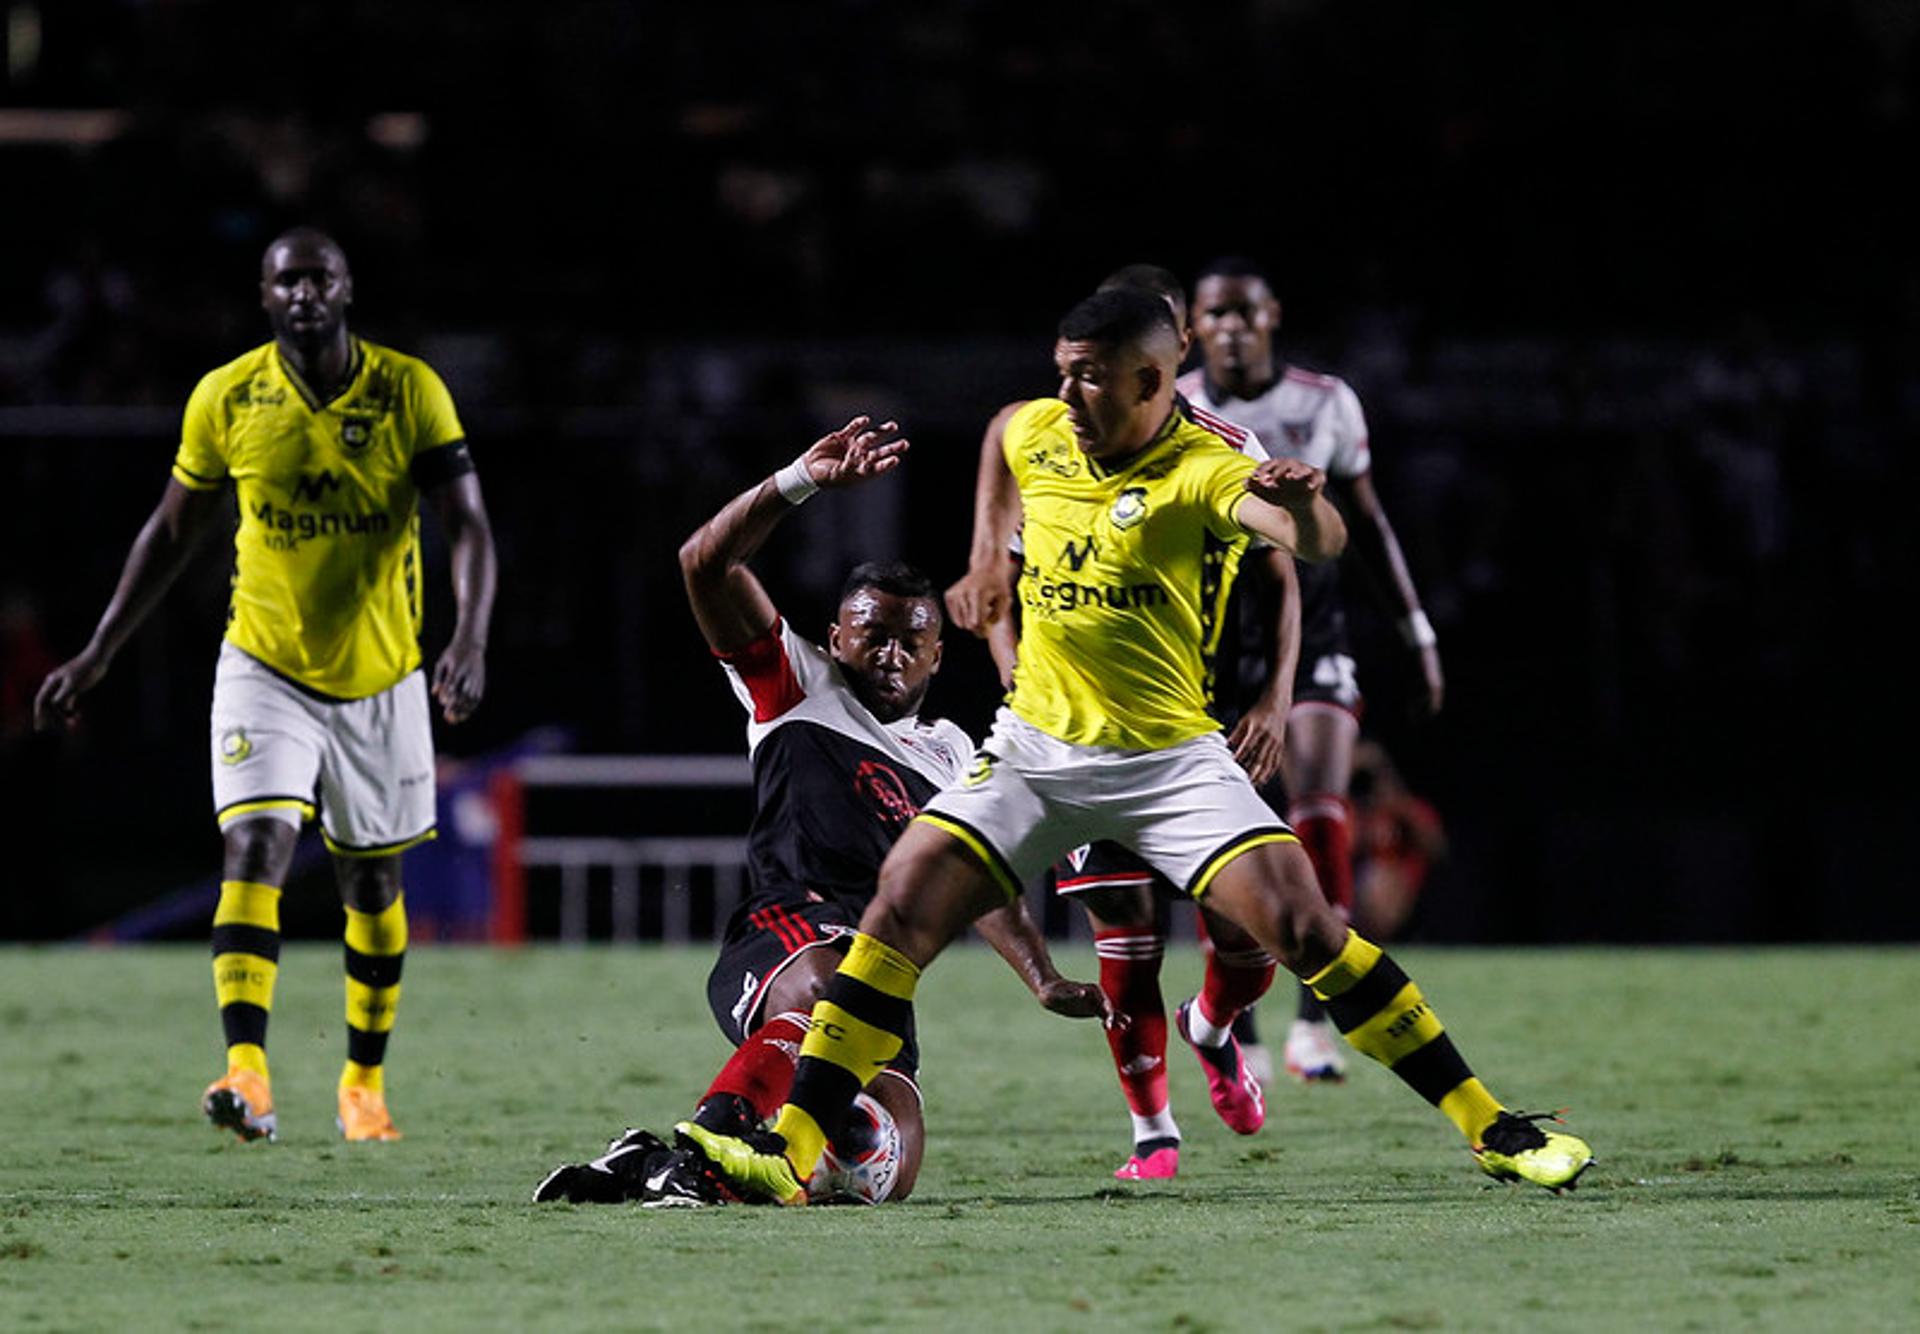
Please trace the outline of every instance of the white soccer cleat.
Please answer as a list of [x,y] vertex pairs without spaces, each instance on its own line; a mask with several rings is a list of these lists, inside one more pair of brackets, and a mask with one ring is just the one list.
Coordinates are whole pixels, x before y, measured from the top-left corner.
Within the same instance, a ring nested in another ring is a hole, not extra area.
[[1295,1019],[1290,1026],[1284,1052],[1284,1063],[1288,1074],[1304,1083],[1339,1083],[1345,1079],[1344,1042],[1330,1020],[1313,1020]]

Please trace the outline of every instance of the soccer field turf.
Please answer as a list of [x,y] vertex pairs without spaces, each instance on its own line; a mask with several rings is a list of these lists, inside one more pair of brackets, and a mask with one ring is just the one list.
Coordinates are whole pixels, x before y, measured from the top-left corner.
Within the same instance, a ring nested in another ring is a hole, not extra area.
[[[1399,954],[1495,1093],[1526,1109],[1571,1105],[1570,1126],[1593,1142],[1600,1160],[1569,1196],[1488,1182],[1440,1116],[1364,1060],[1344,1088],[1275,1087],[1265,1130],[1242,1140],[1214,1119],[1197,1062],[1174,1041],[1172,1096],[1186,1139],[1179,1179],[1122,1186],[1110,1177],[1128,1147],[1127,1119],[1096,1027],[1045,1016],[990,951],[956,948],[930,971],[919,994],[930,1146],[915,1198],[879,1209],[653,1211],[527,1204],[532,1185],[554,1161],[587,1157],[628,1123],[665,1131],[695,1100],[726,1050],[704,1007],[707,950],[415,949],[388,1068],[401,1144],[345,1147],[334,1138],[331,1089],[343,1051],[338,947],[289,946],[283,959],[271,1039],[282,1142],[244,1147],[200,1121],[196,1099],[222,1063],[205,949],[1,950],[0,1329],[854,1329],[1912,1329],[1920,1326],[1920,1052],[1912,1033],[1920,982],[1912,950],[1405,950]],[[1167,963],[1170,1004],[1198,980],[1197,951],[1180,945]],[[1090,977],[1091,955],[1074,946],[1061,967]],[[1274,1001],[1265,1028],[1279,1035],[1286,1004]]]

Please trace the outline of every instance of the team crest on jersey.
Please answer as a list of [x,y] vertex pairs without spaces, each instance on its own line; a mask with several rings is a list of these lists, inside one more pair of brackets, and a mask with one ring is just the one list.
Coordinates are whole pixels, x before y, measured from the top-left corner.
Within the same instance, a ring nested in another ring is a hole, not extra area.
[[253,745],[243,728],[235,727],[222,734],[219,743],[219,758],[222,763],[231,766],[240,764],[253,753]]
[[1109,513],[1110,520],[1116,528],[1125,531],[1139,524],[1146,516],[1148,511],[1145,499],[1145,488],[1132,487],[1124,490],[1114,502]]
[[919,811],[897,773],[882,761],[861,761],[856,771],[854,783],[856,789],[870,804],[883,823],[895,829],[903,828]]
[[1282,422],[1282,431],[1289,445],[1295,449],[1303,448],[1310,443],[1313,435],[1314,424],[1312,420],[1301,422]]
[[365,449],[372,441],[374,418],[355,416],[344,416],[341,422],[341,440],[344,447],[351,452],[358,452]]

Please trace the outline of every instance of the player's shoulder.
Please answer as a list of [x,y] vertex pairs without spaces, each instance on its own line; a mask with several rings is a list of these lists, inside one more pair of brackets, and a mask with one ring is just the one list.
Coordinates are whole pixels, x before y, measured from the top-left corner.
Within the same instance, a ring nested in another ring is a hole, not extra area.
[[1337,374],[1288,363],[1276,387],[1297,394],[1306,394],[1322,400],[1332,400],[1357,403],[1358,397],[1350,384]]
[[1037,398],[1028,400],[1014,408],[1007,420],[1007,435],[1039,433],[1065,420],[1068,408],[1062,400],[1055,398]]
[[1244,451],[1249,441],[1254,438],[1252,432],[1214,413],[1188,398],[1183,400],[1183,408],[1188,421],[1201,430],[1218,437],[1230,448],[1237,452]]
[[923,716],[917,720],[914,732],[914,748],[921,749],[932,755],[953,778],[957,778],[970,764],[975,750],[974,742],[967,732],[949,719]]
[[206,372],[200,379],[199,386],[223,389],[236,385],[250,383],[262,372],[270,369],[273,363],[274,344],[270,341],[248,350],[228,361]]
[[1177,377],[1175,384],[1177,392],[1190,400],[1198,399],[1202,395],[1205,385],[1203,367],[1196,366]]
[[402,381],[416,378],[438,380],[438,375],[424,358],[361,337],[358,341],[370,372],[376,376],[383,375]]

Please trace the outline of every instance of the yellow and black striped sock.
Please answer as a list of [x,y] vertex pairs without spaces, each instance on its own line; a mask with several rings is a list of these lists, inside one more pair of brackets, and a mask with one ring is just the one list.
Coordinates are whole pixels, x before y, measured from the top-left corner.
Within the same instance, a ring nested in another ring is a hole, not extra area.
[[785,1138],[788,1157],[802,1182],[808,1178],[822,1153],[830,1130],[838,1125],[860,1090],[899,1053],[912,1017],[911,1002],[921,969],[900,953],[867,934],[856,934],[846,957],[812,1011],[810,1030],[804,1042],[788,1101],[780,1110],[774,1129]]
[[1343,949],[1331,963],[1305,981],[1326,1004],[1329,1015],[1352,1046],[1391,1070],[1450,1119],[1473,1145],[1501,1111],[1501,1105],[1472,1073],[1415,983],[1377,947],[1350,930]]
[[388,1038],[396,1017],[407,934],[403,896],[397,896],[395,902],[377,913],[367,913],[349,907],[346,911],[345,942],[345,982],[348,1055],[341,1077],[342,1086],[359,1085],[383,1092],[383,1064]]
[[216,991],[227,1048],[229,1069],[246,1069],[265,1077],[268,1073],[265,1043],[280,952],[279,887],[228,879],[222,882],[212,928],[212,964]]

